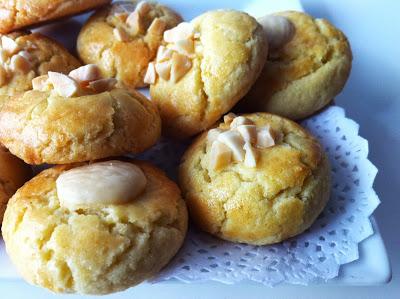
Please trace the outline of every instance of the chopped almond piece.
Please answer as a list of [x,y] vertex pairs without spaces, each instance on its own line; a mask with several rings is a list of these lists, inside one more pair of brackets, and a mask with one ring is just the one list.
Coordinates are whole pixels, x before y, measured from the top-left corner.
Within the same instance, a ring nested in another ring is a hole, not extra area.
[[236,129],[241,135],[245,142],[252,144],[256,143],[257,139],[257,127],[254,125],[239,125]]
[[158,62],[162,62],[164,61],[172,58],[173,51],[172,50],[165,47],[165,46],[161,46],[158,48],[156,60]]
[[2,64],[6,63],[9,58],[9,54],[5,51],[6,50],[0,49],[0,63]]
[[19,51],[20,48],[19,47],[17,43],[12,39],[7,36],[3,35],[4,36],[1,36],[2,49],[6,51],[10,54],[14,54]]
[[256,167],[257,161],[257,154],[256,150],[252,147],[250,143],[246,142],[243,148],[244,148],[245,152],[245,157],[244,162],[245,166],[250,167]]
[[7,83],[7,79],[8,75],[7,71],[1,66],[0,67],[0,87]]
[[187,40],[181,40],[176,42],[172,45],[172,49],[187,56],[191,56],[194,52],[194,44],[193,40],[189,39],[185,39]]
[[191,69],[192,65],[191,61],[187,56],[174,52],[171,61],[172,61],[171,72],[171,78],[172,82],[176,83],[177,82]]
[[17,54],[20,55],[26,59],[28,61],[32,61],[33,57],[28,51],[22,50],[24,51],[21,51]]
[[150,62],[147,69],[144,79],[144,83],[150,84],[154,84],[156,79],[156,75],[154,63],[152,62]]
[[122,22],[126,22],[126,21],[128,17],[128,13],[124,12],[121,12],[117,13],[114,15],[118,20]]
[[147,30],[148,33],[156,35],[162,35],[166,27],[166,22],[159,18],[155,18],[150,25]]
[[113,34],[115,38],[119,41],[124,42],[129,41],[130,37],[129,35],[124,29],[116,27],[116,28],[113,29]]
[[231,122],[230,127],[232,129],[234,129],[240,125],[253,125],[254,123],[254,122],[247,118],[243,116],[238,116]]
[[231,112],[227,114],[223,117],[223,119],[225,124],[230,124],[233,120],[234,119],[238,116],[237,115]]
[[166,81],[170,79],[171,67],[171,62],[170,60],[166,60],[168,61],[160,62],[155,64],[155,69],[157,73],[162,79],[166,80]]
[[222,132],[218,137],[218,141],[222,142],[223,143],[230,148],[233,154],[233,156],[234,160],[240,162],[244,160],[244,151],[243,149],[244,143],[243,139],[240,134],[236,131],[229,130],[231,131]]
[[104,78],[106,79],[101,79],[89,82],[89,88],[93,89],[95,92],[99,93],[113,89],[117,82],[118,81],[114,78]]
[[216,140],[217,140],[219,135],[223,132],[224,132],[223,130],[218,128],[213,128],[215,129],[210,129],[207,134],[207,141],[210,145],[211,144]]
[[138,14],[143,15],[147,14],[151,9],[151,5],[146,1],[140,1],[137,5],[135,11],[139,12],[138,13]]
[[212,144],[210,152],[210,165],[211,169],[218,170],[225,167],[231,162],[232,158],[232,152],[228,146],[217,140]]
[[32,86],[34,90],[43,91],[47,90],[50,84],[49,79],[48,81],[49,77],[48,75],[44,75],[37,77],[32,80]]
[[89,65],[85,65],[73,70],[69,73],[69,76],[75,80],[80,83],[85,82],[97,80],[101,78],[100,70],[97,65],[93,64],[87,64]]
[[194,30],[192,23],[182,22],[175,27],[171,29],[164,32],[164,40],[169,43],[174,43],[181,40],[191,39],[193,38]]
[[128,17],[126,21],[126,24],[130,27],[131,31],[132,34],[135,35],[139,33],[141,28],[140,19],[139,19],[140,17],[137,11],[133,11]]
[[261,148],[265,148],[270,147],[275,145],[275,143],[271,130],[269,126],[265,126],[265,127],[260,128],[257,133],[257,146]]
[[71,97],[77,94],[79,90],[79,88],[78,84],[75,80],[68,76],[60,73],[54,72],[48,72],[49,80],[53,86],[55,91],[61,96],[64,97]]
[[10,69],[15,72],[27,73],[31,70],[32,66],[30,62],[22,56],[18,54],[11,57],[10,65]]

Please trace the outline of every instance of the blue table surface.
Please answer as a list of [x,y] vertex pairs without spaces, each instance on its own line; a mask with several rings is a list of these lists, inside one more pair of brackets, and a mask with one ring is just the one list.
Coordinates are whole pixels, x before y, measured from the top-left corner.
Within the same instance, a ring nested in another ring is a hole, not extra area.
[[[344,90],[336,99],[336,103],[345,108],[348,116],[360,124],[360,135],[369,140],[370,148],[370,160],[380,169],[375,182],[375,189],[382,202],[376,211],[375,215],[385,242],[392,266],[393,276],[391,283],[382,286],[370,287],[314,286],[309,287],[293,286],[282,286],[271,289],[262,286],[248,285],[227,286],[218,284],[200,284],[193,288],[192,298],[354,298],[400,298],[400,239],[398,231],[400,224],[400,176],[397,171],[400,166],[400,29],[399,21],[400,1],[344,0],[302,0],[305,11],[317,17],[326,18],[345,32],[351,42],[354,58],[351,76]],[[56,296],[41,289],[30,286],[21,281],[0,281],[0,298],[42,298],[69,298],[70,296]],[[189,298],[182,295],[182,284],[153,285],[151,292],[145,292],[142,286],[135,288],[135,298]],[[123,298],[117,294],[114,298]]]

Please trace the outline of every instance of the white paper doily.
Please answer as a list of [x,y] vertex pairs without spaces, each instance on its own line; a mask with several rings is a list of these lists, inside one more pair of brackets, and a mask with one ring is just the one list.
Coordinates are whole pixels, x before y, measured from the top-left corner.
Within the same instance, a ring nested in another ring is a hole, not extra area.
[[[280,244],[267,246],[254,246],[226,242],[199,231],[191,225],[184,245],[173,260],[152,282],[175,279],[185,282],[217,281],[228,284],[249,280],[271,286],[281,283],[304,284],[327,280],[337,276],[341,265],[358,259],[358,244],[373,233],[369,217],[378,205],[379,200],[372,187],[377,171],[376,167],[368,160],[368,142],[358,135],[359,125],[346,117],[343,109],[336,106],[331,106],[321,113],[301,123],[319,139],[329,156],[332,169],[332,194],[327,206],[310,229],[300,235]],[[151,150],[138,157],[149,160],[166,171],[171,178],[176,178],[176,169],[180,158],[186,146],[175,142],[163,141]]]

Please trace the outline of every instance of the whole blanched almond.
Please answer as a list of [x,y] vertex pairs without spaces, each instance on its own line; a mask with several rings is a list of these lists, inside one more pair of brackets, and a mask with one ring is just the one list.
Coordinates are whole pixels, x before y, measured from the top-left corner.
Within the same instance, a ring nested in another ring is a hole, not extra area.
[[156,80],[156,74],[155,67],[153,62],[150,62],[147,69],[146,73],[144,77],[144,83],[150,84],[154,84]]
[[48,79],[51,84],[52,84],[54,89],[57,93],[58,94],[63,97],[71,97],[78,94],[79,88],[79,86],[77,82],[72,78],[66,75],[60,73],[54,72],[48,72],[49,79]]
[[97,80],[101,78],[100,70],[97,65],[93,64],[87,64],[71,71],[69,74],[70,77],[79,82],[85,82]]

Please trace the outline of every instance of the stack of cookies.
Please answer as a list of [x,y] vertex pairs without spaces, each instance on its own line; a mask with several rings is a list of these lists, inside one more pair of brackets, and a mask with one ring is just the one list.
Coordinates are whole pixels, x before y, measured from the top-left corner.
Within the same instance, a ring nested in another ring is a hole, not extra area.
[[[343,88],[351,67],[351,52],[346,36],[328,22],[299,12],[283,12],[257,20],[243,12],[232,10],[209,11],[185,23],[177,12],[161,4],[143,1],[67,1],[25,1],[23,7],[13,0],[0,5],[0,37],[0,219],[7,252],[21,274],[29,282],[59,293],[107,294],[131,287],[157,274],[173,257],[183,244],[188,224],[187,205],[191,220],[202,230],[228,241],[264,245],[280,242],[309,228],[326,204],[330,194],[330,169],[327,157],[318,141],[294,121],[311,116],[328,104]],[[157,143],[162,134],[166,138],[185,139],[194,137],[179,166],[179,184],[174,183],[160,170],[149,163],[126,157],[147,150]],[[77,40],[78,59],[49,37],[20,29],[94,9],[99,8],[83,26]],[[31,179],[31,169],[29,165],[53,165]],[[150,86],[150,100],[134,89]]]

